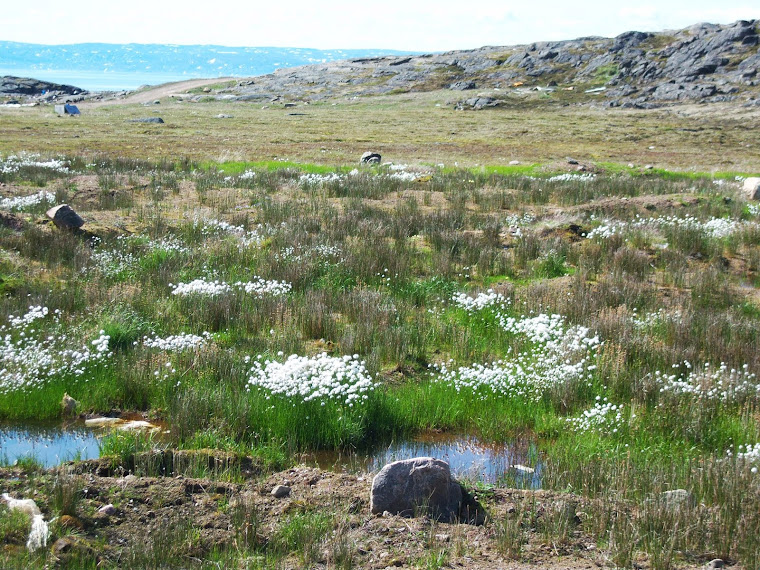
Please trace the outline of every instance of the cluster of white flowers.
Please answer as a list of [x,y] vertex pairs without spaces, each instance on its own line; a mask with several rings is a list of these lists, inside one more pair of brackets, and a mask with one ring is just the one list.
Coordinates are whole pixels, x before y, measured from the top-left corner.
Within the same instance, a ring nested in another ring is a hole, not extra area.
[[368,393],[374,389],[375,385],[363,362],[358,355],[338,357],[330,357],[325,352],[313,357],[291,355],[283,362],[267,360],[262,362],[260,355],[250,370],[247,389],[256,388],[272,394],[303,402],[320,401],[322,405],[331,400],[351,407],[368,398]]
[[728,367],[725,363],[721,363],[719,367],[713,369],[708,362],[695,370],[690,363],[684,361],[684,365],[689,371],[686,375],[664,374],[660,371],[656,371],[653,376],[655,381],[660,387],[660,393],[664,395],[687,396],[704,401],[718,401],[726,403],[735,403],[743,401],[749,398],[760,398],[760,387],[755,374],[750,372],[746,364],[739,370]]
[[451,301],[454,305],[471,313],[479,311],[487,308],[491,308],[495,310],[506,310],[512,301],[500,293],[495,292],[492,288],[483,293],[483,291],[474,297],[469,296],[466,293],[460,292],[453,294]]
[[152,251],[163,251],[183,254],[192,251],[181,239],[176,236],[170,235],[156,239],[152,239],[144,235],[135,235],[133,236],[118,236],[117,240],[126,244],[132,243],[136,243]]
[[237,282],[231,285],[223,281],[216,280],[208,281],[202,278],[196,279],[188,283],[169,284],[173,294],[180,296],[190,296],[194,295],[212,297],[227,294],[235,290],[258,296],[283,296],[290,292],[292,287],[290,283],[274,280],[267,280],[260,277],[254,277],[252,281],[244,282]]
[[290,283],[283,281],[271,280],[267,280],[260,277],[255,277],[253,281],[245,282],[238,282],[233,286],[243,290],[248,294],[252,294],[259,297],[268,296],[278,297],[287,295],[291,291],[292,287]]
[[342,252],[338,246],[322,244],[311,247],[297,249],[291,246],[286,247],[274,254],[274,258],[279,261],[300,262],[315,259],[327,260],[331,258],[338,258]]
[[566,419],[575,431],[584,433],[593,432],[599,433],[603,435],[611,435],[617,433],[624,423],[623,410],[623,404],[616,405],[609,402],[607,398],[597,397],[597,400],[592,408],[583,411],[580,416]]
[[523,397],[536,401],[540,400],[545,393],[553,388],[573,382],[590,382],[592,373],[596,366],[590,363],[594,350],[602,344],[597,336],[591,336],[588,328],[579,326],[566,327],[564,318],[558,315],[541,314],[534,317],[513,318],[502,314],[497,314],[500,325],[507,332],[525,337],[532,345],[509,361],[499,360],[485,365],[479,364],[451,369],[445,365],[431,366],[438,374],[436,381],[451,384],[458,391],[465,389],[478,393],[484,398],[492,394]]
[[69,169],[64,161],[59,159],[55,159],[41,160],[40,156],[35,154],[25,154],[8,156],[4,161],[0,161],[0,173],[5,174],[12,174],[18,172],[21,168],[28,167],[33,167],[49,169],[61,173],[68,173]]
[[200,278],[187,283],[181,283],[176,284],[169,283],[173,295],[183,296],[190,296],[194,295],[212,297],[226,294],[232,291],[232,287],[227,283],[219,280],[210,281]]
[[755,216],[760,216],[760,205],[754,204],[747,204],[747,210],[750,215]]
[[51,205],[55,203],[55,196],[53,193],[46,191],[41,191],[31,195],[25,196],[9,197],[0,199],[0,210],[13,211],[22,211],[28,208],[37,206],[43,202],[46,202]]
[[133,254],[117,250],[105,250],[96,252],[91,255],[90,260],[94,265],[94,269],[106,277],[114,278],[119,276],[126,272],[130,271],[137,267],[138,260]]
[[[735,454],[738,460],[750,463],[760,463],[760,443],[755,443],[754,445],[750,444],[746,445],[739,445]],[[750,470],[754,475],[758,473],[758,465],[753,465]],[[728,457],[732,457],[734,453],[732,449],[729,449],[727,453]]]
[[607,220],[587,234],[586,238],[608,238],[613,235],[620,234],[630,230],[654,230],[666,228],[677,228],[699,230],[703,231],[708,237],[717,238],[727,237],[748,224],[725,218],[712,218],[703,222],[692,216],[681,217],[673,216],[644,218],[637,215],[632,221],[628,222]]
[[[327,183],[339,182],[345,178],[345,175],[335,172],[323,174],[313,173],[308,173],[302,174],[299,178],[299,184],[302,186],[318,186]],[[349,175],[358,175],[358,170],[350,172]]]
[[236,236],[239,239],[242,246],[246,247],[260,244],[264,239],[267,233],[266,229],[260,225],[251,230],[246,231],[244,227],[231,224],[222,220],[210,219],[200,219],[196,218],[194,221],[194,227],[200,227],[201,233],[205,236],[217,236],[221,234],[228,234]]
[[546,180],[549,182],[589,182],[593,181],[597,176],[593,173],[584,173],[580,174],[574,173],[563,173],[565,174],[556,175],[551,177]]
[[682,323],[682,314],[680,310],[669,311],[661,308],[655,312],[649,312],[642,315],[638,315],[635,308],[631,317],[631,322],[636,329],[641,330],[650,329],[660,325],[672,323],[673,324],[678,324]]
[[[20,317],[10,317],[8,325],[0,327],[0,361],[2,365],[0,372],[0,395],[19,390],[27,390],[40,387],[53,377],[67,375],[82,377],[91,365],[104,361],[111,355],[108,346],[110,338],[101,330],[98,337],[86,345],[75,348],[68,348],[78,343],[64,333],[46,334],[39,330],[32,328],[33,324],[48,316],[49,310],[45,307],[31,307],[26,314]],[[56,310],[52,315],[53,322],[58,325],[61,312]]]
[[[10,328],[17,329],[23,329],[36,320],[42,319],[48,315],[49,309],[43,306],[30,306],[26,314],[17,317],[11,314],[8,318]],[[57,316],[60,312],[58,309],[55,314]]]
[[227,183],[233,183],[240,180],[253,180],[256,176],[256,172],[249,169],[236,176],[228,176],[223,179]]
[[175,352],[187,350],[197,350],[206,344],[211,337],[211,333],[207,332],[203,332],[201,336],[186,333],[182,333],[177,335],[172,335],[164,338],[158,337],[152,337],[145,336],[142,341],[143,346],[171,352]]

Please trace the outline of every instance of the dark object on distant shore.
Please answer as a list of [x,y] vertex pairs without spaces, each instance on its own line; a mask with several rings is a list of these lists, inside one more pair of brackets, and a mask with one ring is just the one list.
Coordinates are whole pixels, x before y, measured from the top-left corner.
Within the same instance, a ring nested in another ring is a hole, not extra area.
[[64,115],[79,116],[81,113],[77,106],[68,103],[61,105],[55,105],[55,112],[60,115]]
[[365,152],[362,156],[360,160],[360,164],[379,164],[381,161],[381,156],[379,153],[369,152]]
[[164,122],[162,118],[158,117],[150,117],[148,118],[144,118],[132,119],[128,120],[128,122],[139,123],[145,123],[164,124]]
[[84,225],[84,221],[71,207],[66,204],[62,204],[49,209],[46,214],[58,228],[75,230],[80,228]]

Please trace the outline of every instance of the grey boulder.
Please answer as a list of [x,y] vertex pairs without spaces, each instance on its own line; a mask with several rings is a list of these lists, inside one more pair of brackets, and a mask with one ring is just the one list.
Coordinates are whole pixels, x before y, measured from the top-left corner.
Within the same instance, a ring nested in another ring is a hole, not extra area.
[[381,156],[379,153],[371,152],[366,152],[361,156],[360,163],[363,164],[379,164],[381,161]]
[[462,487],[452,478],[448,463],[431,457],[421,457],[412,459],[396,461],[386,465],[374,478],[371,489],[371,513],[376,514],[388,513],[406,516],[414,516],[420,514],[426,514],[440,520],[450,521],[458,519],[463,498]]
[[71,207],[66,204],[61,204],[50,209],[46,212],[47,218],[48,216],[59,229],[76,229],[80,228],[84,225],[84,221]]

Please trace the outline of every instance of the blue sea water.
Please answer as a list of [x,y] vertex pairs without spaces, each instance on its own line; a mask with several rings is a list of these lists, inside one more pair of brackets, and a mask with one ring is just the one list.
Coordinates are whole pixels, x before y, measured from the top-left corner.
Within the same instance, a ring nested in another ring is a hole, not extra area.
[[132,44],[95,44],[44,45],[0,41],[0,75],[10,75],[33,78],[76,86],[90,91],[132,90],[144,85],[153,85],[196,78],[237,77],[249,77],[271,73],[278,69],[345,59],[373,57],[388,55],[408,55],[408,52],[372,49],[346,50],[321,50],[301,48],[255,47],[233,47],[206,45]]

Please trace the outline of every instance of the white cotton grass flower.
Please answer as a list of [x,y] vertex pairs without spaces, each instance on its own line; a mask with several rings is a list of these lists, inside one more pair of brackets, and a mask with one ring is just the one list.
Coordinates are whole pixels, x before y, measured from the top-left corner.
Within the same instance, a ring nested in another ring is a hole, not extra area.
[[713,218],[703,221],[693,216],[680,217],[676,216],[669,216],[645,218],[638,215],[632,220],[627,222],[623,221],[611,220],[602,221],[600,225],[587,233],[586,237],[590,239],[605,239],[631,231],[654,231],[666,229],[686,229],[700,231],[710,238],[725,238],[742,229],[757,226],[757,222],[743,222],[726,218]]
[[598,397],[593,407],[582,412],[580,416],[565,419],[574,431],[584,433],[594,432],[603,435],[615,435],[625,423],[622,404],[613,404],[605,398]]
[[730,368],[723,362],[716,368],[707,363],[696,367],[685,361],[683,366],[689,371],[685,374],[667,374],[657,370],[651,377],[659,387],[660,395],[665,396],[685,397],[700,401],[714,401],[730,404],[743,402],[749,399],[760,399],[760,385],[757,381],[756,374],[750,372],[747,363],[740,369]]
[[39,205],[44,202],[50,205],[54,205],[56,201],[55,194],[44,190],[31,195],[2,198],[0,200],[0,210],[11,211],[22,211]]
[[547,179],[547,182],[553,183],[562,182],[584,182],[582,183],[590,182],[596,179],[596,174],[592,173],[563,173],[565,174],[556,175],[551,177]]
[[50,159],[44,160],[37,154],[32,154],[22,153],[18,155],[10,155],[4,160],[0,160],[0,174],[12,174],[16,173],[23,168],[28,167],[47,169],[55,172],[66,173],[70,171],[65,161],[60,159]]
[[292,285],[284,281],[268,280],[255,276],[252,281],[244,282],[239,281],[231,285],[223,281],[217,280],[211,281],[200,278],[187,283],[169,284],[173,295],[184,297],[192,296],[213,297],[222,296],[238,290],[254,296],[261,297],[267,296],[276,297],[287,295],[292,290]]
[[[0,395],[22,390],[32,390],[42,387],[51,379],[63,376],[72,376],[76,379],[84,378],[91,367],[107,361],[110,357],[109,343],[110,337],[101,330],[98,337],[83,345],[77,339],[70,337],[65,330],[58,330],[61,312],[57,310],[51,314],[47,307],[34,306],[26,314],[19,317],[11,316],[8,320],[9,324],[0,327],[0,367]],[[52,318],[53,333],[35,328],[40,320]]]
[[486,364],[476,364],[454,368],[444,365],[431,366],[434,373],[434,381],[449,384],[459,391],[465,390],[478,394],[484,399],[493,396],[521,397],[537,402],[549,391],[557,387],[576,382],[590,382],[596,367],[591,361],[595,351],[601,344],[599,337],[591,335],[588,328],[580,326],[567,326],[563,316],[542,314],[531,317],[512,318],[502,312],[509,304],[509,300],[491,291],[473,298],[458,294],[453,297],[454,303],[472,313],[488,307],[495,309],[498,323],[502,330],[528,340],[531,345],[509,360],[499,360]]
[[211,333],[206,331],[199,336],[187,333],[181,333],[177,335],[171,335],[167,337],[149,337],[145,336],[142,341],[143,346],[150,348],[155,348],[169,352],[177,352],[189,350],[197,350],[206,345],[211,337]]
[[473,313],[488,308],[496,310],[506,310],[510,303],[510,300],[500,293],[495,292],[492,288],[483,293],[479,293],[474,297],[468,295],[462,292],[457,292],[452,295],[451,302],[456,306],[463,309],[469,313]]
[[283,362],[269,360],[261,361],[262,357],[258,357],[251,368],[247,383],[249,389],[256,388],[270,394],[286,397],[294,402],[331,401],[351,407],[367,399],[369,393],[376,387],[364,363],[357,355],[334,357],[322,353],[312,357],[293,354]]

